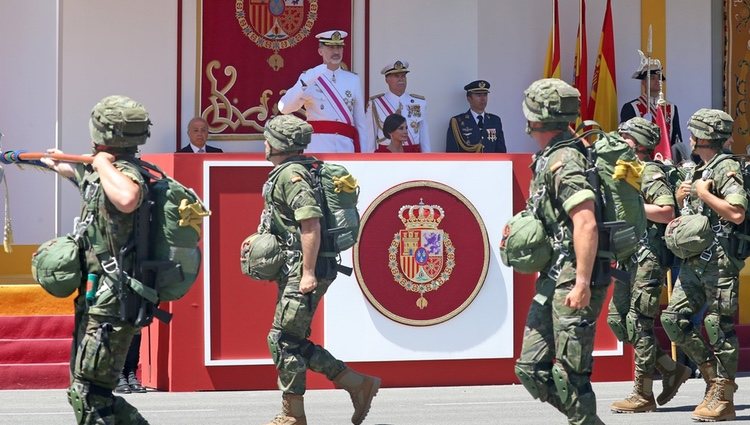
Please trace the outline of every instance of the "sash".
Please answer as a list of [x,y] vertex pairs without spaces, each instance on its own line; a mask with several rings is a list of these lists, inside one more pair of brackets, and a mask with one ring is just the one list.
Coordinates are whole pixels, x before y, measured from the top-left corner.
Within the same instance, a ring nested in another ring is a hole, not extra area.
[[354,126],[338,121],[307,121],[313,128],[314,134],[335,134],[344,136],[353,140],[354,150],[357,153],[361,152],[360,144],[357,130]]
[[336,90],[335,86],[328,80],[326,76],[321,74],[316,80],[316,82],[321,88],[324,95],[333,106],[342,121],[349,125],[353,125],[354,119],[350,110],[345,106],[346,104],[341,95]]
[[[392,114],[397,113],[404,115],[401,111],[398,112],[394,111],[393,106],[386,100],[385,95],[375,98],[375,103],[377,103],[386,114],[385,117]],[[412,128],[409,124],[409,120],[407,118],[407,143],[403,146],[408,146],[417,145],[412,141],[417,139],[412,132]],[[380,117],[376,117],[378,126],[382,131],[382,126],[384,122],[384,119],[381,120]],[[377,116],[377,105],[375,111]]]

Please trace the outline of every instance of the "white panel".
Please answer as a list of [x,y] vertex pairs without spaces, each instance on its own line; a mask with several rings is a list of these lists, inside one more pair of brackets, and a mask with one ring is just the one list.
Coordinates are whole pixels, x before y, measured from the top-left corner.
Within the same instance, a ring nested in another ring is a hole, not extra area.
[[[0,6],[0,63],[2,68],[0,82],[0,131],[5,135],[0,143],[0,150],[16,150],[39,151],[56,145],[57,64],[57,0],[3,0]],[[54,236],[54,220],[55,178],[53,174],[26,168],[22,170],[15,166],[3,166],[9,189],[9,201],[15,244],[36,244]],[[5,189],[0,185],[0,196],[4,195]],[[4,211],[0,208],[0,221],[4,216]],[[0,197],[0,206],[5,204]]]
[[370,54],[370,96],[385,91],[387,86],[380,71],[386,62],[401,57],[409,62],[411,71],[408,75],[408,92],[426,96],[428,103],[428,120],[433,151],[444,152],[446,133],[450,117],[468,109],[463,88],[465,84],[478,78],[477,60],[478,54],[477,47],[478,21],[477,0],[465,0],[450,2],[437,2],[430,0],[371,0]]
[[[712,105],[711,35],[710,20],[712,2],[704,0],[666,0],[667,25],[666,44],[667,65],[666,70],[667,84],[666,97],[678,106],[680,117],[680,124],[684,143],[689,143],[689,132],[686,124],[691,115],[700,108],[722,108],[722,105]],[[720,73],[724,70],[715,70]]]
[[[483,287],[472,303],[459,315],[441,324],[421,327],[408,326],[392,321],[373,308],[362,293],[354,275],[350,277],[340,274],[325,296],[325,347],[344,361],[381,361],[494,358],[510,358],[513,354],[513,276],[511,270],[501,264],[497,250],[503,225],[512,216],[512,163],[508,161],[444,162],[429,162],[427,166],[405,161],[379,162],[342,162],[361,184],[359,207],[363,214],[376,197],[396,184],[417,179],[431,180],[451,186],[463,195],[473,204],[484,221],[489,238],[490,258],[489,270]],[[351,254],[344,253],[341,260],[346,265],[351,266]],[[487,186],[476,182],[491,182],[493,195],[488,197]],[[470,167],[472,171],[471,179],[462,178],[463,173]],[[415,174],[415,166],[419,167],[419,172]]]

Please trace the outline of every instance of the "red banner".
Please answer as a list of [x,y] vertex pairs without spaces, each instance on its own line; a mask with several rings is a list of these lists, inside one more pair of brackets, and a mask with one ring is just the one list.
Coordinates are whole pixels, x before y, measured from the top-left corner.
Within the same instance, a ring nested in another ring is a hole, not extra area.
[[[197,114],[209,121],[209,139],[255,139],[262,131],[265,121],[278,113],[276,104],[284,91],[293,85],[301,72],[323,62],[317,52],[318,42],[314,34],[337,28],[351,34],[352,0],[212,0],[200,2],[198,24],[199,41],[196,106]],[[351,58],[351,38],[347,38],[345,61]]]

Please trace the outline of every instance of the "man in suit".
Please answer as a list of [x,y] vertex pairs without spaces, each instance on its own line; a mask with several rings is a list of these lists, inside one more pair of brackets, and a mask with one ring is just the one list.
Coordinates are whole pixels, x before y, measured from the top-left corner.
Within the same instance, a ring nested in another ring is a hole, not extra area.
[[446,152],[505,153],[506,149],[500,116],[485,112],[489,93],[490,83],[484,80],[477,80],[467,84],[464,88],[470,108],[467,112],[452,117],[447,131],[446,146]]
[[190,141],[190,143],[177,152],[196,153],[223,153],[222,149],[210,146],[206,144],[208,136],[208,123],[203,117],[195,117],[189,121],[187,133]]
[[431,152],[431,148],[427,123],[427,102],[423,96],[415,94],[406,93],[407,83],[406,73],[410,72],[408,62],[404,60],[395,60],[385,65],[381,71],[388,86],[388,91],[371,97],[367,110],[367,121],[372,124],[373,136],[377,145],[376,152],[392,152],[389,148],[391,140],[383,134],[383,127],[386,117],[395,113],[403,116],[406,120],[408,136],[403,148],[403,152]]
[[349,33],[339,30],[330,30],[315,35],[319,42],[318,51],[323,63],[302,73],[292,87],[288,89],[278,102],[278,109],[283,114],[290,114],[304,108],[307,120],[314,130],[311,141],[306,151],[313,153],[336,152],[340,153],[359,152],[373,152],[375,148],[373,139],[367,130],[367,123],[365,115],[365,104],[359,76],[343,68],[344,40]]

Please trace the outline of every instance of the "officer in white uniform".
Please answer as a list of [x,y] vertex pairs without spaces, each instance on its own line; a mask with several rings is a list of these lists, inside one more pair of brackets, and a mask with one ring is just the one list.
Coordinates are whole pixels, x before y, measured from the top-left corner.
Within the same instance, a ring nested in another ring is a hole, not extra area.
[[406,118],[408,133],[408,139],[403,147],[405,152],[432,152],[427,121],[427,103],[424,97],[419,95],[406,93],[407,83],[406,73],[410,72],[408,62],[404,60],[395,60],[385,65],[381,71],[388,86],[388,91],[371,97],[367,109],[367,119],[372,131],[372,135],[377,146],[376,152],[389,152],[388,147],[392,140],[383,136],[383,123],[388,115],[396,113]]
[[341,152],[374,152],[374,143],[367,129],[365,114],[365,104],[359,76],[341,67],[343,57],[344,39],[348,34],[339,30],[331,30],[315,35],[319,42],[318,52],[323,59],[323,64],[307,70],[302,73],[293,87],[287,90],[278,103],[281,114],[289,114],[304,107],[308,123],[312,125],[314,130],[311,142],[305,150],[310,153]]

